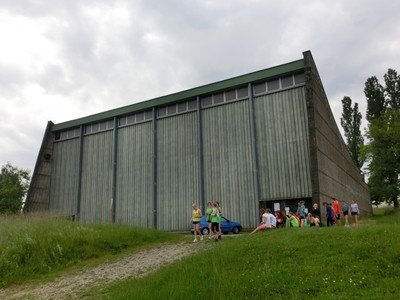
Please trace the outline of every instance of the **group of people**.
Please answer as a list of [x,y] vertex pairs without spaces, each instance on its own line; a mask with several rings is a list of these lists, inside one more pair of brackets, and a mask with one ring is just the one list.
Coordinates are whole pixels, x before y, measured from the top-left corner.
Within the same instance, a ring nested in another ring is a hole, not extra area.
[[[213,239],[217,241],[221,240],[222,236],[221,226],[222,216],[222,210],[218,201],[215,202],[208,202],[206,212],[205,210],[206,220],[208,224],[209,234],[209,239]],[[197,242],[197,236],[200,236],[200,240],[203,240],[203,237],[200,231],[200,221],[202,213],[200,209],[196,204],[192,204],[192,220],[194,228],[194,238],[193,242]]]
[[261,209],[261,222],[259,226],[253,230],[250,234],[260,231],[268,230],[277,228],[290,227],[298,228],[299,227],[306,227],[319,226],[319,220],[318,213],[314,215],[311,213],[306,214],[306,211],[299,211],[303,209],[299,204],[299,210],[295,213],[290,212],[290,211],[286,214],[281,211],[276,211],[274,215],[270,209]]
[[[301,227],[318,227],[322,226],[320,215],[320,210],[317,203],[314,203],[310,212],[305,208],[305,201],[299,201],[296,213],[289,212],[286,214],[281,211],[276,211],[274,215],[270,209],[260,209],[261,219],[261,224],[250,233],[252,234],[258,231],[261,231],[285,227],[292,227],[296,228]],[[355,226],[358,226],[359,207],[355,199],[350,205],[343,201],[341,203],[333,197],[331,203],[323,202],[325,208],[327,221],[327,226],[340,225],[341,216],[343,215],[345,220],[345,227],[349,227],[349,216],[353,216]]]
[[341,223],[341,216],[343,216],[345,221],[344,227],[349,227],[349,216],[353,217],[355,226],[358,226],[358,219],[360,212],[357,202],[353,199],[350,205],[343,201],[342,201],[341,205],[338,199],[332,198],[331,203],[323,202],[326,212],[327,226],[340,225]]
[[[289,212],[286,214],[279,210],[273,214],[270,209],[260,209],[261,218],[261,222],[259,226],[253,230],[250,234],[260,231],[268,230],[285,227],[318,227],[322,226],[320,216],[320,210],[317,203],[314,203],[309,213],[305,206],[305,201],[299,201],[296,213]],[[343,201],[340,203],[338,199],[332,198],[332,202],[323,202],[326,214],[327,226],[340,225],[342,215],[345,221],[344,227],[349,227],[349,216],[353,216],[355,226],[358,226],[358,217],[360,212],[356,200],[352,200],[350,205]],[[220,240],[222,236],[221,228],[222,210],[218,202],[208,202],[207,208],[205,213],[209,231],[209,239]],[[192,220],[194,227],[194,242],[198,241],[197,237],[200,236],[200,240],[204,240],[200,230],[200,221],[202,213],[197,204],[192,204]]]

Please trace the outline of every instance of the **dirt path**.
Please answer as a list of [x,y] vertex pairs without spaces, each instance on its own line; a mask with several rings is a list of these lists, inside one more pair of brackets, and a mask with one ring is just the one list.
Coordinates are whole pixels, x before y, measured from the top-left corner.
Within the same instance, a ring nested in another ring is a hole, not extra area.
[[124,257],[116,262],[103,264],[91,269],[85,270],[75,274],[63,276],[51,282],[37,286],[33,286],[26,285],[0,290],[0,299],[75,299],[82,291],[96,286],[105,285],[115,281],[124,279],[128,277],[141,277],[155,271],[161,267],[171,263],[184,257],[190,256],[206,247],[206,243],[182,243],[178,244],[164,244],[152,249],[141,251]]

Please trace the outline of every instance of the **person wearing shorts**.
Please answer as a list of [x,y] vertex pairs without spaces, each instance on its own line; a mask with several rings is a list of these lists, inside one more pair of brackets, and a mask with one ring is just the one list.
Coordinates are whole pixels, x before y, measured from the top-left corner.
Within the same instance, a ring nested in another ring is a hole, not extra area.
[[213,235],[215,239],[215,241],[218,241],[219,225],[219,211],[217,203],[214,202],[211,216],[211,226]]
[[358,222],[359,210],[358,205],[356,201],[356,200],[353,199],[351,204],[350,206],[350,210],[351,214],[355,221],[355,226],[358,226]]
[[193,242],[197,242],[197,235],[201,236],[200,237],[200,240],[203,240],[203,236],[202,236],[200,231],[200,227],[201,211],[196,204],[192,204],[192,221],[194,229],[194,238]]
[[267,210],[262,209],[263,214],[262,215],[262,220],[261,224],[250,233],[251,234],[256,233],[254,232],[261,231],[275,229],[276,227],[276,217],[272,214],[271,213],[270,209],[265,209]]
[[331,202],[332,208],[333,210],[335,215],[335,219],[336,219],[339,225],[340,225],[340,220],[342,212],[339,201],[337,199],[333,198],[332,199],[332,204]]
[[206,220],[208,225],[209,233],[209,239],[213,238],[212,237],[212,228],[211,215],[213,211],[213,207],[211,202],[208,202],[206,212]]
[[345,221],[345,225],[343,226],[348,227],[349,227],[348,217],[349,215],[349,207],[347,203],[343,201],[341,206],[341,210],[342,210]]

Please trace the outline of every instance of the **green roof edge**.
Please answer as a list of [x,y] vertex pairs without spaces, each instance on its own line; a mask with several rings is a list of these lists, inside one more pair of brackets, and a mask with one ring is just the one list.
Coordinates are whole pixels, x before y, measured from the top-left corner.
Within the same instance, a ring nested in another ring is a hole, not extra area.
[[125,106],[99,113],[76,119],[56,124],[52,128],[53,132],[79,126],[84,124],[88,124],[139,111],[154,107],[155,106],[159,106],[198,96],[241,85],[267,78],[304,69],[304,59],[301,59],[294,61],[266,69],[253,72],[216,82],[193,88],[164,96],[159,97]]

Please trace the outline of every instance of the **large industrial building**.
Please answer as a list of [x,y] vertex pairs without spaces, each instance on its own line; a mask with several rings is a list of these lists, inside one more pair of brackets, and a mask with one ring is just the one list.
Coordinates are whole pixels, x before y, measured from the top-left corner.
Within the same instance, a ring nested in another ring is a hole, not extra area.
[[46,211],[72,216],[84,222],[114,222],[168,230],[187,230],[190,220],[192,203],[198,203],[203,209],[208,201],[219,201],[226,217],[240,221],[245,229],[258,225],[260,206],[275,209],[295,209],[299,200],[304,199],[309,209],[314,202],[319,204],[334,197],[343,200],[357,199],[363,213],[371,213],[371,207],[368,188],[351,158],[334,119],[311,53],[306,51],[301,59],[274,67],[108,111],[58,124],[48,122],[23,211]]

